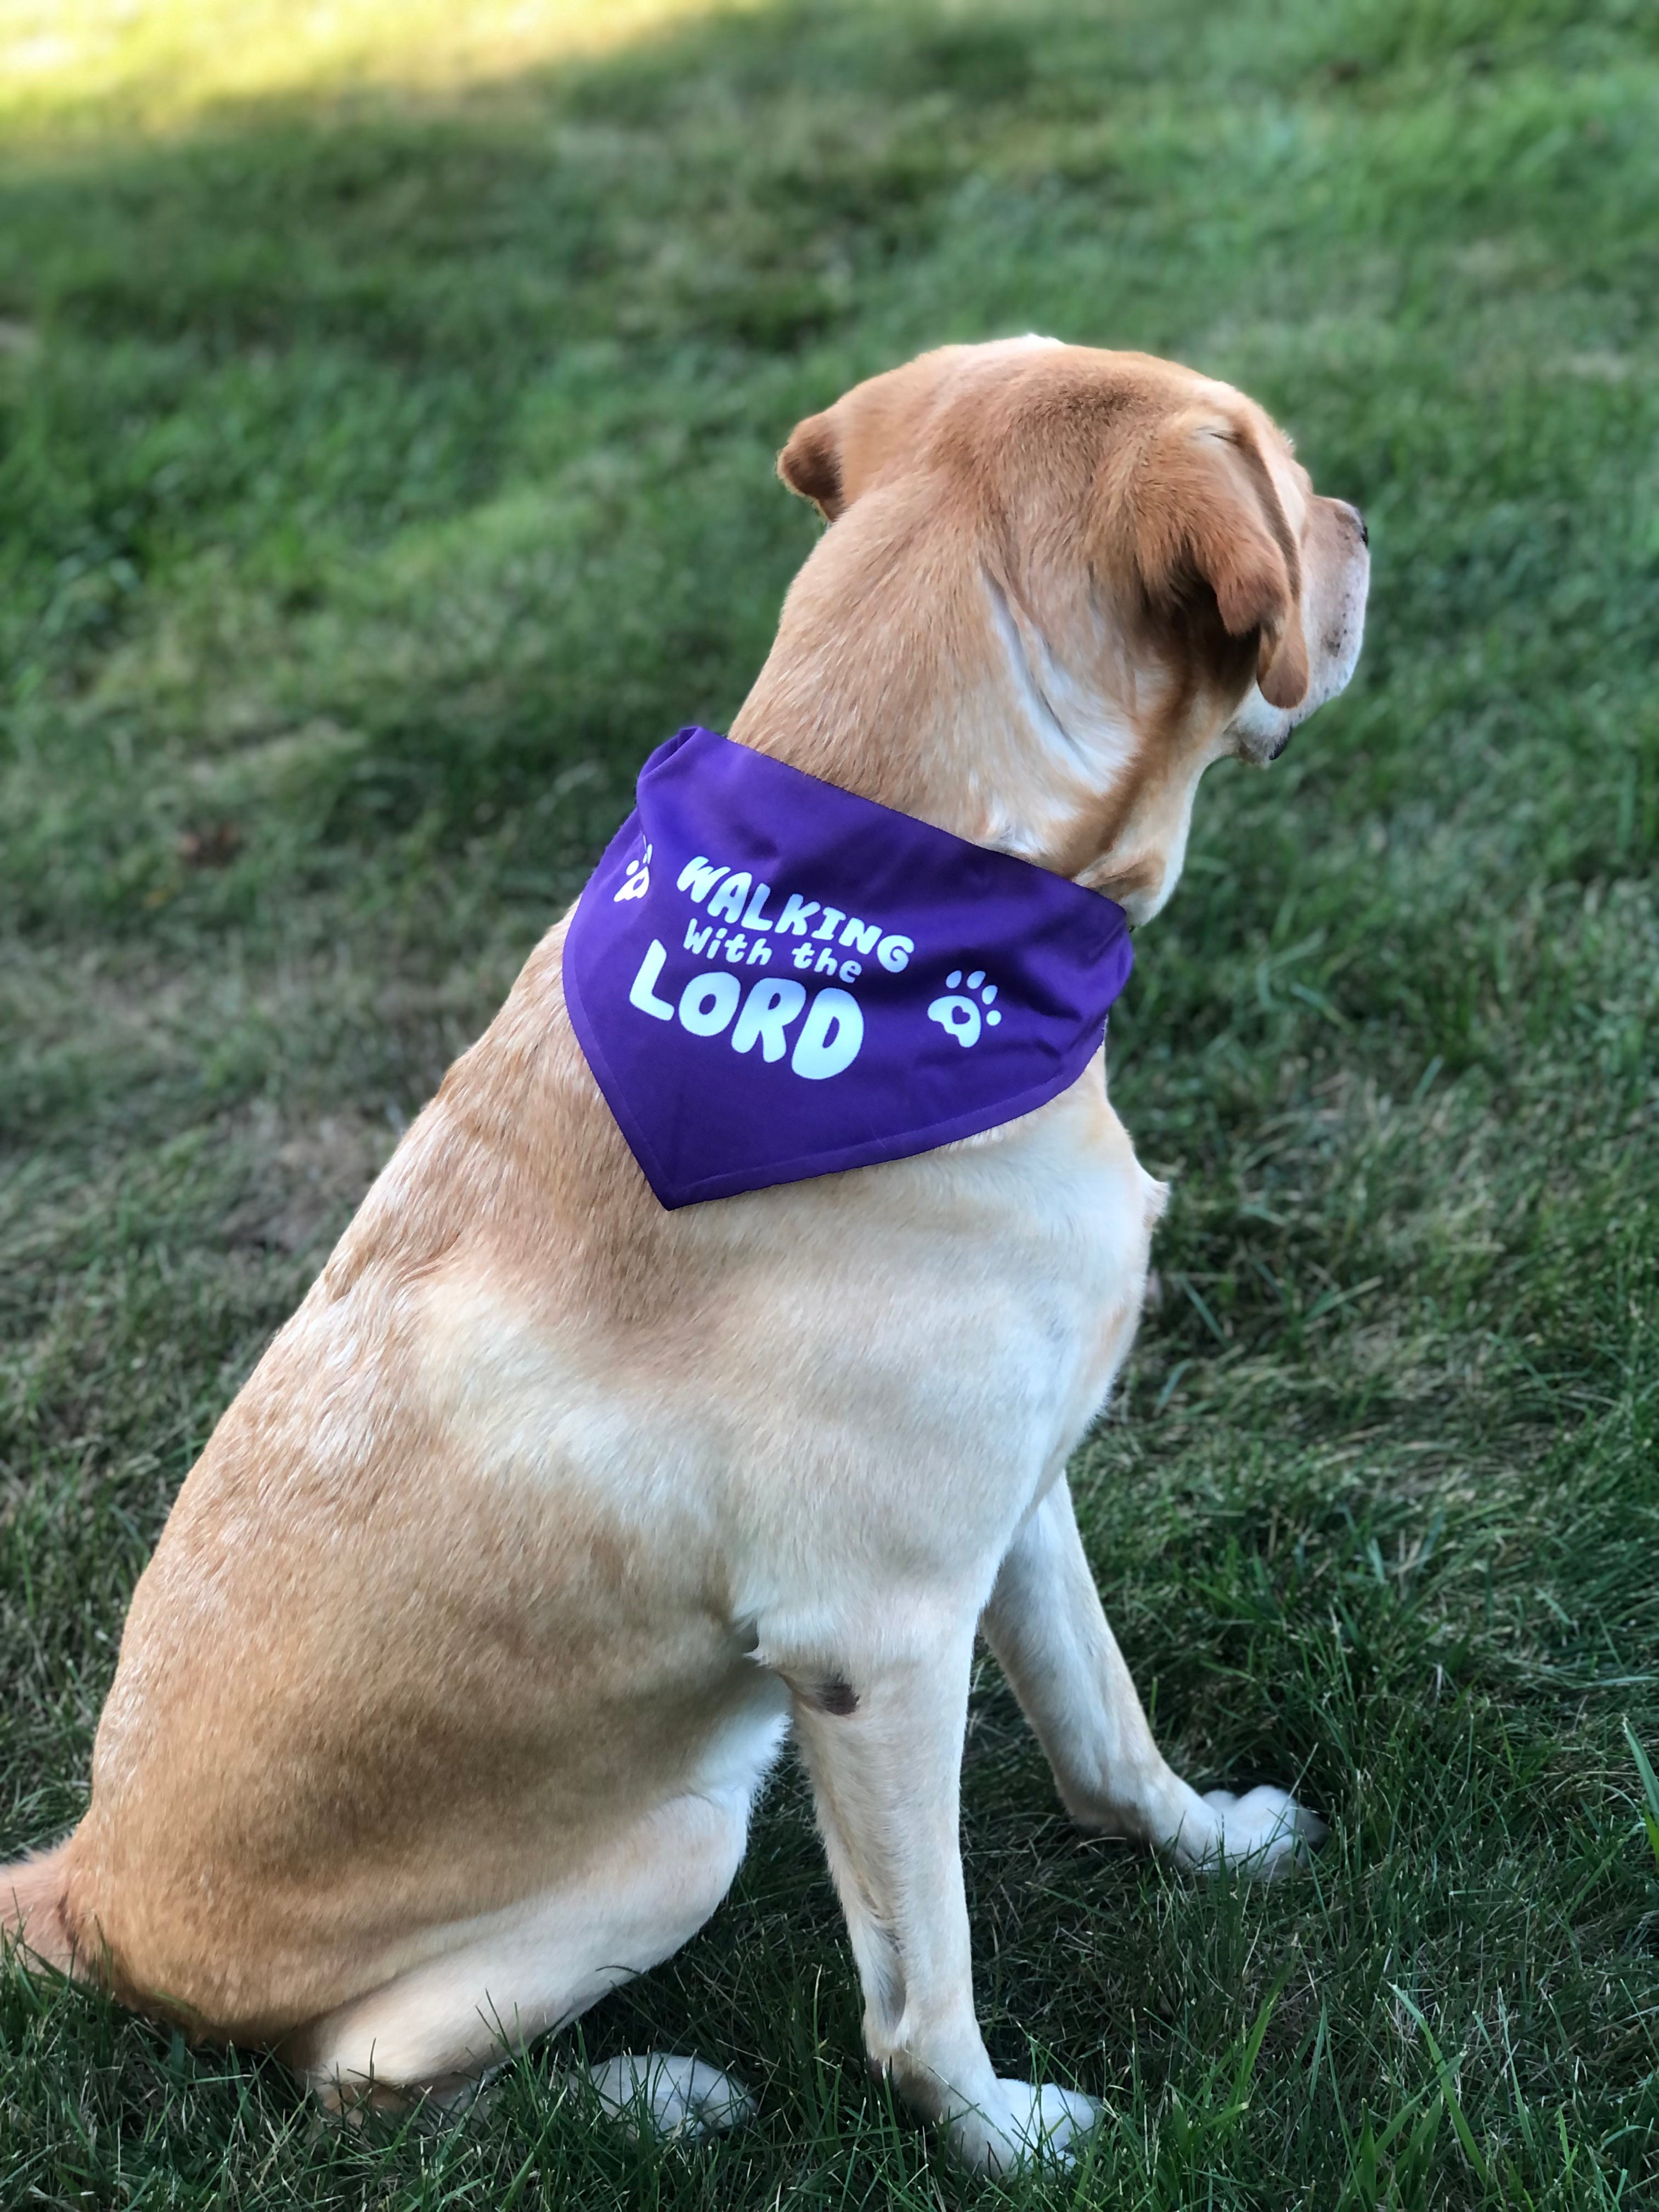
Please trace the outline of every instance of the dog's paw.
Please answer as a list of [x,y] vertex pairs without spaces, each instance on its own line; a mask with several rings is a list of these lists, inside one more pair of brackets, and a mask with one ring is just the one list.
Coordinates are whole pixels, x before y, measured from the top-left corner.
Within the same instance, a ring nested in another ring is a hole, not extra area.
[[605,2112],[636,2135],[647,2132],[661,2138],[694,2138],[741,2125],[754,2116],[755,2100],[740,2083],[713,2065],[693,2057],[668,2054],[618,2055],[588,2070],[586,2078]]
[[1212,1818],[1212,1826],[1200,1834],[1187,1825],[1177,1841],[1175,1855],[1183,1866],[1199,1871],[1240,1870],[1259,1879],[1271,1879],[1304,1863],[1327,1832],[1326,1825],[1279,1788],[1262,1784],[1239,1797],[1221,1790],[1205,1793],[1201,1802]]
[[1097,2124],[1101,2108],[1092,2098],[1052,2085],[1036,2085],[1015,2079],[997,2080],[999,2109],[994,2112],[975,2109],[952,2115],[947,2134],[954,2154],[978,2172],[1000,2175],[1045,2163],[1063,2167],[1074,2164],[1082,2144]]

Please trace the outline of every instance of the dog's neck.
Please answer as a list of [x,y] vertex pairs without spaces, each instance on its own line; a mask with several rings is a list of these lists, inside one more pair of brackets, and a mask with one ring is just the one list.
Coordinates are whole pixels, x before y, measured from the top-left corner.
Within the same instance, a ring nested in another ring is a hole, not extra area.
[[1039,623],[1024,592],[986,562],[918,544],[854,510],[823,538],[788,595],[774,649],[730,732],[734,738],[827,781],[970,840],[1042,866],[1116,897],[1139,922],[1162,907],[1181,871],[1194,792],[1204,766],[1218,755],[1231,702],[1126,648],[1123,626],[1108,622],[1087,591],[1045,594],[1060,611]]

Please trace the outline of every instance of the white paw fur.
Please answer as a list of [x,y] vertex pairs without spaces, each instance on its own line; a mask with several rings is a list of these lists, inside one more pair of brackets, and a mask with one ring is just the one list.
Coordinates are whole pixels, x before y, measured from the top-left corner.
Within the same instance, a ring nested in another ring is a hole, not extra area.
[[606,2112],[636,2135],[647,2131],[661,2138],[695,2138],[743,2124],[754,2116],[755,2100],[739,2082],[713,2065],[691,2057],[653,2053],[619,2055],[588,2070],[586,2078]]
[[1006,2173],[1042,2163],[1067,2166],[1075,2163],[1079,2147],[1096,2126],[1101,2107],[1088,2096],[1053,2085],[1036,2085],[1016,2079],[999,2078],[995,2085],[1001,2109],[994,2112],[975,2109],[954,2114],[948,2122],[948,2139],[954,2154],[975,2170],[994,2174]]
[[1174,1847],[1178,1863],[1199,1871],[1240,1870],[1259,1879],[1271,1879],[1307,1862],[1310,1853],[1327,1834],[1325,1824],[1276,1786],[1261,1785],[1239,1797],[1221,1790],[1205,1793],[1201,1802],[1212,1820],[1201,1831],[1196,1820],[1185,1823]]

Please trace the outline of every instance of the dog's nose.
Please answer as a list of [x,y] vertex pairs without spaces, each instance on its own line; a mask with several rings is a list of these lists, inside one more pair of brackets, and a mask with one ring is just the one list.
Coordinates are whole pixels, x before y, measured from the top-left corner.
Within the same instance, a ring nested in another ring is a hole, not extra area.
[[1350,502],[1344,502],[1353,519],[1363,544],[1369,545],[1369,530],[1364,514],[1357,506]]

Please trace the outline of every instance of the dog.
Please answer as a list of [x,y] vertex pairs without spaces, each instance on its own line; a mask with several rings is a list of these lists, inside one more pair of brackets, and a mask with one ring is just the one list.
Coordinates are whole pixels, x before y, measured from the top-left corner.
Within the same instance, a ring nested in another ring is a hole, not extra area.
[[[1293,1866],[1323,1832],[1281,1789],[1199,1795],[1160,1755],[1090,1577],[1065,1471],[1131,1347],[1165,1188],[1146,1175],[1108,1099],[1104,1053],[1037,1110],[917,1155],[670,1210],[648,1188],[574,1034],[562,978],[568,915],[540,941],[485,1036],[453,1066],[191,1470],[133,1598],[96,1741],[88,1812],[67,1841],[0,1872],[5,1929],[28,1951],[200,2036],[269,2046],[334,2105],[453,2099],[507,2053],[675,1952],[716,1909],[739,1866],[756,1792],[793,1730],[861,1978],[868,2058],[971,2166],[996,2171],[1073,2149],[1096,2113],[1084,2095],[994,2075],[975,2018],[958,1828],[959,1776],[975,1634],[996,1654],[1078,1821],[1168,1851],[1185,1868]],[[1110,898],[1138,927],[1170,897],[1204,769],[1227,756],[1265,765],[1355,668],[1370,572],[1364,522],[1352,506],[1320,495],[1266,413],[1231,387],[1166,362],[1034,338],[942,349],[866,381],[794,429],[777,467],[828,524],[787,595],[775,645],[730,732],[733,744]],[[659,2121],[742,2101],[708,2066],[629,2061]]]

